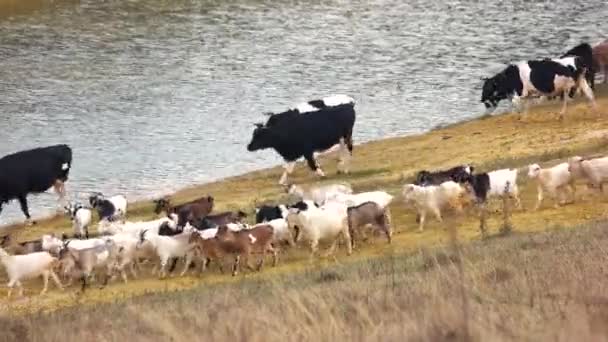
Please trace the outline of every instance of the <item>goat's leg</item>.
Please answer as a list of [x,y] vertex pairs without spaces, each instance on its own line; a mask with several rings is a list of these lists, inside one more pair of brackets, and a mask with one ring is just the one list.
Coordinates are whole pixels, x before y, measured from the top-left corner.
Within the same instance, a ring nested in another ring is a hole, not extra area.
[[50,271],[46,270],[42,272],[43,284],[43,288],[40,293],[40,296],[44,295],[47,291],[48,290],[49,272]]
[[318,250],[318,239],[311,239],[310,246],[311,252],[309,261],[311,262],[314,260],[314,256],[315,254]]
[[426,210],[423,210],[419,212],[420,216],[419,225],[419,232],[422,232],[424,228],[424,224],[426,216]]
[[63,287],[58,277],[55,273],[55,272],[51,270],[50,273],[50,275],[56,286],[59,290],[63,290]]
[[277,249],[276,249],[270,245],[270,249],[269,249],[273,256],[273,267],[277,267],[276,266],[278,263],[278,253]]
[[434,215],[438,221],[439,222],[443,222],[442,216],[440,211],[438,207],[433,207],[432,210]]
[[571,181],[571,182],[568,187],[571,193],[571,201],[568,203],[575,203],[576,199],[576,186],[574,181]]
[[515,186],[514,185],[510,192],[510,196],[515,200],[515,205],[518,210],[523,210],[522,204],[519,196],[519,192],[517,187]]
[[10,280],[7,285],[8,289],[7,295],[7,299],[11,299],[10,298],[12,294],[13,288],[16,282],[12,280]]
[[192,257],[191,253],[188,253],[185,258],[185,263],[184,268],[180,275],[180,276],[184,276],[189,268],[190,265],[192,261]]
[[252,271],[256,269],[255,268],[251,263],[251,256],[252,256],[250,251],[244,253],[246,262],[245,263],[248,269]]
[[239,268],[240,264],[240,255],[236,255],[233,266],[232,275],[232,276],[236,276],[238,273]]
[[535,206],[533,210],[536,211],[539,209],[543,200],[543,187],[539,184],[537,187],[537,201]]
[[162,258],[161,261],[159,271],[159,278],[164,279],[166,275],[166,267],[169,258]]
[[137,274],[135,268],[135,264],[137,263],[133,260],[132,259],[129,263],[129,268],[133,278],[137,278]]
[[383,215],[378,218],[378,224],[383,232],[384,232],[387,238],[388,243],[391,244],[392,240],[392,231],[391,227],[388,223],[389,219],[387,219],[387,215],[386,211]]
[[[349,232],[348,226],[346,226],[343,230],[343,234],[346,241],[347,249],[347,255],[351,256],[353,249],[353,240]],[[337,244],[337,238],[334,242],[334,244]],[[332,253],[333,255],[333,250]]]
[[24,293],[23,295],[24,290],[23,286],[20,280],[19,279],[16,283],[17,287],[18,285],[19,293],[19,297],[24,297]]

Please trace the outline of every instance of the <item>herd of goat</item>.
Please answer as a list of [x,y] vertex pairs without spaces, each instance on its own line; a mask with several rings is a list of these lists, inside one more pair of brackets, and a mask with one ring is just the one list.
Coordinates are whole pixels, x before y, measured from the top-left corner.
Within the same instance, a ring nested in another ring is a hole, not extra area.
[[[277,263],[279,250],[292,247],[304,240],[309,244],[311,261],[317,253],[320,241],[330,243],[327,255],[333,255],[341,236],[350,255],[357,241],[371,232],[384,234],[389,244],[393,234],[389,206],[395,197],[384,191],[354,193],[349,183],[335,183],[306,188],[292,184],[287,191],[294,199],[291,204],[263,205],[255,210],[255,225],[250,226],[242,221],[247,215],[243,211],[213,213],[214,200],[213,196],[204,196],[190,202],[174,206],[168,198],[156,199],[154,212],[161,217],[155,220],[131,222],[126,221],[127,203],[124,196],[105,197],[101,194],[94,194],[89,199],[90,206],[68,204],[65,209],[73,223],[75,237],[44,235],[38,240],[17,243],[8,235],[1,239],[0,257],[9,277],[9,298],[15,285],[23,292],[21,281],[41,275],[44,281],[42,293],[46,293],[49,277],[61,288],[79,279],[83,292],[91,278],[103,276],[102,286],[119,274],[126,283],[128,272],[135,279],[144,262],[155,263],[153,273],[163,277],[174,270],[179,259],[183,259],[182,276],[195,262],[202,273],[213,260],[223,273],[225,257],[233,257],[232,274],[237,275],[242,260],[249,269],[260,270],[268,253],[273,256],[273,266]],[[426,214],[430,212],[441,222],[443,209],[452,208],[461,213],[464,206],[475,204],[483,211],[488,200],[493,197],[514,200],[517,207],[521,207],[518,189],[518,169],[505,169],[484,173],[475,173],[472,165],[460,165],[444,171],[420,171],[413,183],[404,185],[401,194],[404,204],[416,210],[419,229],[423,230]],[[540,208],[545,192],[555,199],[555,206],[574,200],[575,180],[584,179],[589,186],[602,191],[602,183],[608,180],[608,158],[586,159],[576,156],[565,162],[549,168],[542,168],[537,164],[528,165],[528,178],[538,183],[538,199],[534,209]],[[100,219],[97,225],[98,237],[90,238],[88,233],[95,211]],[[253,256],[258,256],[257,266],[252,264]],[[481,223],[481,233],[485,236],[485,228]]]
[[[153,273],[163,277],[172,272],[179,261],[183,260],[182,276],[195,264],[203,271],[214,261],[223,273],[225,258],[232,257],[232,274],[237,275],[243,261],[249,269],[261,270],[268,254],[272,255],[274,266],[278,261],[279,252],[304,241],[309,244],[311,261],[318,252],[320,242],[330,243],[327,255],[333,255],[341,236],[350,256],[357,242],[370,232],[384,234],[391,244],[393,230],[389,208],[395,197],[384,190],[356,193],[348,183],[327,184],[306,189],[297,185],[288,186],[287,177],[292,173],[297,159],[304,158],[310,168],[321,177],[326,176],[316,159],[319,154],[338,151],[338,170],[347,174],[353,151],[353,129],[355,122],[355,100],[345,95],[335,95],[305,103],[281,113],[271,114],[266,123],[257,123],[247,148],[250,152],[273,148],[286,162],[280,182],[296,200],[281,205],[266,205],[256,208],[254,226],[244,223],[247,214],[243,211],[214,213],[214,198],[208,195],[176,206],[167,198],[155,200],[155,212],[160,218],[148,221],[127,222],[127,198],[121,195],[107,197],[100,193],[92,193],[87,204],[69,203],[63,208],[73,223],[74,236],[48,234],[35,241],[17,242],[10,234],[0,238],[0,259],[8,276],[9,298],[15,286],[23,296],[22,280],[42,276],[44,294],[50,277],[60,289],[77,279],[83,292],[92,279],[103,277],[101,287],[119,275],[127,283],[129,273],[134,279],[142,271],[141,264],[154,263]],[[551,97],[562,96],[564,102],[560,117],[565,113],[567,100],[581,90],[596,109],[592,91],[594,72],[600,70],[608,76],[608,61],[597,57],[608,56],[608,41],[593,48],[584,42],[557,59],[533,60],[511,65],[493,77],[484,80],[481,102],[490,110],[504,99],[520,100],[536,95]],[[503,198],[505,214],[510,200],[519,208],[518,169],[505,169],[477,174],[472,165],[460,165],[444,171],[420,171],[413,183],[404,185],[400,194],[405,204],[416,211],[419,230],[423,230],[429,212],[442,222],[442,212],[449,207],[461,213],[465,206],[475,205],[481,213],[480,229],[482,236],[486,235],[485,220],[486,204],[491,197]],[[19,152],[0,158],[0,213],[5,202],[18,200],[27,221],[31,221],[27,200],[27,194],[44,192],[53,187],[59,195],[61,203],[65,202],[65,184],[72,164],[72,149],[66,145],[56,145]],[[528,165],[527,176],[538,184],[538,197],[535,209],[539,209],[546,193],[555,199],[555,206],[575,199],[575,179],[585,179],[589,187],[603,190],[602,183],[608,179],[608,158],[586,159],[577,156],[548,169],[535,164]],[[98,216],[97,237],[88,236],[95,216]],[[251,264],[256,255],[258,259],[257,265]]]

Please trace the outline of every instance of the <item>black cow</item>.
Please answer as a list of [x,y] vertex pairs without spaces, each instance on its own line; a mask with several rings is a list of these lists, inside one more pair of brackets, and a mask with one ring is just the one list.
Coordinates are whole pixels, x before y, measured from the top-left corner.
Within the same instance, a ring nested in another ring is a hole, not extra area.
[[0,213],[4,204],[16,198],[19,202],[22,210],[28,222],[31,220],[27,200],[27,195],[31,193],[42,193],[53,187],[59,196],[61,202],[65,197],[65,187],[64,183],[68,180],[68,176],[72,163],[72,149],[67,145],[62,144],[28,150],[15,153],[6,156],[0,159]]
[[[581,57],[573,56],[559,59],[552,59],[534,60],[510,65],[492,78],[485,79],[483,86],[481,101],[488,109],[496,108],[499,101],[510,98],[514,101],[521,99],[526,113],[528,108],[528,99],[534,96],[556,96],[564,94],[569,94],[572,89],[580,88],[592,104],[596,108],[593,92],[585,78],[586,71],[585,62]],[[564,96],[563,108],[560,112],[560,120],[566,112],[568,96]]]
[[473,173],[474,167],[467,165],[460,165],[447,170],[430,172],[431,171],[423,170],[418,173],[414,184],[419,186],[438,185],[444,182],[449,181],[453,181],[457,182],[465,176]]
[[[252,139],[247,148],[250,152],[268,148],[272,148],[283,157],[286,162],[285,169],[279,183],[285,186],[287,179],[287,175],[292,172],[296,161],[303,156],[312,170],[316,171],[319,176],[323,177],[324,173],[319,166],[314,156],[315,152],[324,151],[339,143],[344,153],[340,153],[341,164],[345,162],[342,158],[349,158],[352,154],[353,147],[352,134],[355,118],[354,102],[332,106],[326,106],[315,111],[310,111],[296,115],[290,114],[285,118],[274,120],[270,125],[256,124],[256,128],[253,133]],[[344,172],[348,172],[347,165]]]

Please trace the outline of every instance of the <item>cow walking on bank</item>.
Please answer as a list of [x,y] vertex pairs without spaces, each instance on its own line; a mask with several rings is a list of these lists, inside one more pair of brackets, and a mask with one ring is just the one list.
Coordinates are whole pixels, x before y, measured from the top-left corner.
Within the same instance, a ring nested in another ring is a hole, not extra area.
[[64,202],[66,193],[65,186],[72,163],[72,151],[70,147],[66,145],[56,145],[39,148],[19,152],[8,155],[0,159],[0,213],[3,205],[11,200],[16,199],[19,201],[22,211],[25,216],[28,224],[32,222],[28,207],[27,199],[27,195],[31,193],[41,193],[46,191],[52,187],[59,196],[60,203]]
[[495,109],[499,101],[509,98],[515,103],[520,102],[524,109],[524,113],[528,112],[529,99],[535,96],[545,96],[549,97],[563,95],[563,105],[558,117],[562,120],[566,110],[570,92],[575,89],[580,89],[590,102],[594,110],[598,110],[592,90],[586,79],[588,62],[578,55],[556,59],[533,60],[510,65],[498,74],[485,80],[483,85],[481,102],[489,109]]
[[285,112],[271,115],[266,124],[258,123],[253,133],[252,139],[246,148],[251,152],[263,149],[272,148],[286,161],[285,170],[278,183],[286,186],[288,175],[292,173],[296,162],[301,157],[305,158],[311,170],[315,171],[319,176],[324,177],[324,173],[316,159],[315,153],[328,150],[339,143],[339,172],[349,173],[349,162],[352,155],[353,145],[352,134],[355,121],[354,99],[344,95],[334,95],[322,99],[307,102]]

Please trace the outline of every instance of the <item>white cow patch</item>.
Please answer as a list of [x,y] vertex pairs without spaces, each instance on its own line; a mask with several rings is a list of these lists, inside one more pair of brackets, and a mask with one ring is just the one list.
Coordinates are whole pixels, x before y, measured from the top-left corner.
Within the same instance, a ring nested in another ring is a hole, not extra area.
[[257,240],[252,234],[248,234],[248,236],[252,244],[254,244]]
[[301,113],[314,112],[319,110],[320,109],[313,106],[308,103],[302,103],[298,105],[294,108],[296,109]]
[[64,171],[68,169],[69,169],[69,165],[68,163],[64,163],[63,165],[62,163],[62,170],[64,170]]
[[336,106],[344,104],[353,103],[355,102],[354,99],[349,96],[345,95],[333,95],[323,98],[323,102],[324,102],[326,106]]

